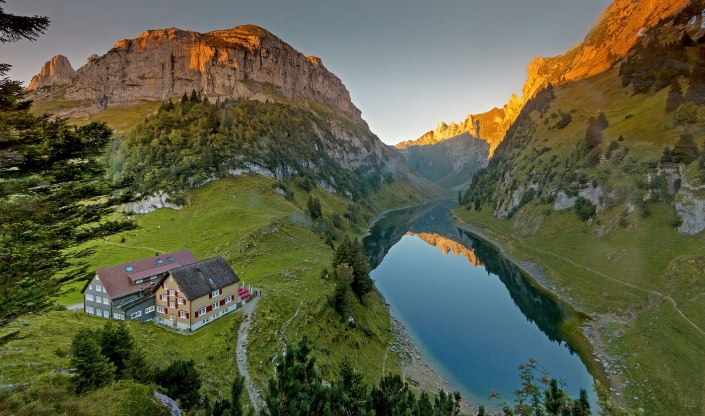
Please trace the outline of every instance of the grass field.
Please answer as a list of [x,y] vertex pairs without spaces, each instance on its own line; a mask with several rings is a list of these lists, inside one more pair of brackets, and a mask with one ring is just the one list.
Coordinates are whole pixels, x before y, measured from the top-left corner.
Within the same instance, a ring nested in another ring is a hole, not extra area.
[[[371,294],[352,309],[356,325],[354,329],[328,306],[328,297],[333,291],[333,279],[321,277],[321,271],[330,264],[334,252],[310,227],[310,222],[302,209],[310,194],[296,188],[293,202],[273,191],[273,180],[259,176],[241,176],[215,181],[186,193],[189,204],[181,210],[160,209],[148,214],[133,216],[140,228],[88,243],[96,250],[88,260],[92,269],[166,252],[189,248],[198,260],[219,255],[225,258],[245,283],[264,291],[257,308],[249,337],[248,363],[254,380],[264,389],[268,377],[272,377],[273,359],[282,353],[285,343],[297,342],[303,334],[308,334],[314,346],[320,370],[327,381],[334,378],[343,359],[350,358],[354,367],[365,374],[366,383],[376,383],[383,369],[400,374],[400,358],[386,349],[391,337],[389,316],[377,294]],[[68,368],[71,338],[82,326],[101,326],[105,320],[84,315],[81,311],[60,311],[23,317],[1,331],[0,336],[19,331],[13,338],[0,347],[0,376],[5,384],[35,382],[50,385],[61,382],[61,376],[48,376],[52,370]],[[139,344],[146,349],[151,362],[164,367],[171,358],[195,359],[204,382],[203,391],[217,397],[227,393],[233,376],[238,373],[234,353],[242,313],[235,312],[191,334],[179,334],[150,323],[128,322]],[[408,183],[387,184],[375,204],[410,204]],[[322,202],[324,216],[344,211],[349,201],[318,189],[312,191]],[[80,302],[82,282],[66,284],[58,303],[65,305]],[[367,224],[349,225],[344,231],[351,235],[361,235]],[[366,214],[373,219],[373,210]]]
[[[705,382],[705,357],[701,352],[705,346],[705,335],[682,317],[666,297],[671,297],[685,316],[701,329],[705,329],[705,318],[702,313],[705,308],[705,235],[684,237],[660,220],[665,210],[672,209],[664,204],[653,204],[653,214],[637,226],[627,229],[619,229],[600,239],[596,238],[571,210],[552,212],[535,235],[522,238],[515,237],[512,220],[500,220],[492,216],[490,206],[484,206],[481,212],[456,209],[456,215],[464,221],[481,226],[500,241],[509,252],[521,259],[535,261],[545,268],[547,281],[580,310],[596,317],[608,352],[612,357],[630,355],[622,363],[624,374],[620,382],[630,381],[625,391],[625,399],[630,406],[646,408],[648,414],[704,414]],[[625,332],[621,337],[612,336],[618,329]],[[632,320],[632,310],[638,318]]]

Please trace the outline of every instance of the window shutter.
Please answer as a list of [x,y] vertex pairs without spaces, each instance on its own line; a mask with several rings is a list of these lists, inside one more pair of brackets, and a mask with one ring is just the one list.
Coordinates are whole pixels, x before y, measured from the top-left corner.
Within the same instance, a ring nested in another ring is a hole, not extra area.
[[190,316],[189,312],[186,312],[186,319],[189,319],[189,314]]
[[212,311],[212,305],[210,305],[206,307],[206,312],[208,312]]
[[225,303],[225,299],[223,299],[220,301],[220,305],[223,306]]
[[164,308],[164,314],[168,314],[168,308]]
[[197,310],[195,313],[195,317],[198,317],[199,316],[199,312]]
[[209,295],[209,299],[210,299],[214,296],[212,296],[212,291]]

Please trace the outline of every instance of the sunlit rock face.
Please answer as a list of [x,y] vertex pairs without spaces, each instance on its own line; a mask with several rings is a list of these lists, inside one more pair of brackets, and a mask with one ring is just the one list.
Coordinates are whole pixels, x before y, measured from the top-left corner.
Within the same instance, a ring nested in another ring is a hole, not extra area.
[[452,252],[455,257],[462,255],[471,263],[473,267],[481,266],[483,265],[476,256],[474,250],[467,248],[461,244],[437,234],[407,232],[407,235],[411,236],[415,236],[427,243],[438,248],[445,255]]
[[[305,56],[266,30],[253,25],[244,25],[232,29],[201,33],[173,28],[147,31],[136,38],[119,41],[106,55],[89,57],[86,64],[74,73],[66,57],[58,56],[47,63],[28,88],[32,93],[29,98],[37,100],[54,100],[85,101],[84,105],[66,110],[62,116],[95,114],[108,107],[129,105],[148,100],[163,100],[195,91],[210,98],[241,97],[251,98],[263,93],[306,104],[310,101],[322,104],[361,127],[368,128],[359,111],[351,101],[349,93],[339,78],[325,68],[320,58]],[[62,88],[40,88],[56,86],[59,79],[64,85],[68,77],[70,86]]]
[[[615,0],[599,17],[584,40],[562,55],[548,58],[536,57],[530,63],[527,70],[528,76],[522,90],[522,98],[512,95],[508,104],[500,110],[496,108],[486,113],[468,116],[464,122],[447,124],[443,122],[434,130],[427,133],[416,140],[399,143],[398,148],[431,145],[467,132],[490,143],[490,158],[503,138],[507,130],[515,120],[524,104],[550,83],[555,86],[582,79],[603,72],[621,59],[635,44],[638,38],[662,19],[668,17],[688,4],[690,0]],[[478,120],[481,126],[478,130]]]
[[35,89],[51,85],[63,85],[71,83],[76,74],[69,61],[65,56],[57,55],[44,65],[39,73],[33,77],[28,87],[28,90],[35,90]]

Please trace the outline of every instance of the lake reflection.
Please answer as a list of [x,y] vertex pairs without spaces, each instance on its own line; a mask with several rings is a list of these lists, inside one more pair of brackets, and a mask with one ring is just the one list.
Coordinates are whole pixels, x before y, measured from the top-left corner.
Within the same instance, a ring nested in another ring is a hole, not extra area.
[[364,243],[373,268],[372,276],[378,288],[391,306],[392,314],[404,324],[420,348],[438,370],[475,403],[485,402],[491,390],[500,393],[507,402],[514,400],[513,391],[520,387],[517,367],[533,357],[555,377],[567,381],[570,394],[577,398],[580,388],[585,388],[593,397],[592,378],[579,358],[562,339],[558,326],[571,314],[570,310],[529,284],[525,276],[491,246],[458,229],[450,217],[449,205],[445,203],[392,212],[375,226]]

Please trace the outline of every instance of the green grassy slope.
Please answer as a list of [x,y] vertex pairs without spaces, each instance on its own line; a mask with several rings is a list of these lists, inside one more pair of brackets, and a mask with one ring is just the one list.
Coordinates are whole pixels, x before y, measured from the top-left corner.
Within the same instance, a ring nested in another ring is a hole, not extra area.
[[[371,294],[352,310],[358,326],[353,330],[327,305],[327,299],[333,290],[333,281],[321,277],[321,271],[330,264],[334,252],[310,227],[310,222],[301,207],[305,207],[309,194],[293,186],[296,194],[291,202],[274,191],[271,179],[254,175],[221,179],[187,192],[188,205],[181,210],[162,209],[134,217],[140,228],[90,243],[96,250],[89,260],[92,269],[164,252],[188,248],[200,259],[220,255],[226,259],[244,282],[263,290],[249,338],[249,364],[254,379],[263,387],[272,373],[272,361],[286,342],[296,342],[305,333],[309,334],[324,377],[330,380],[335,376],[344,357],[350,358],[357,369],[363,372],[368,383],[378,382],[384,368],[395,373],[400,373],[400,358],[387,349],[391,335],[389,316],[377,294]],[[170,357],[196,360],[204,380],[204,390],[226,395],[233,375],[237,373],[234,351],[241,314],[236,312],[189,335],[176,334],[149,323],[129,323],[139,342],[147,349],[150,359],[159,365],[166,365]],[[2,331],[1,336],[19,329],[19,337],[2,346],[3,360],[9,364],[0,369],[4,383],[19,383],[42,379],[50,370],[68,367],[67,351],[73,334],[84,325],[100,325],[105,321],[74,312],[52,312],[45,315],[24,317]],[[382,187],[375,204],[379,209],[414,203],[409,200],[410,185],[401,182]],[[311,192],[321,199],[324,217],[336,212],[344,212],[349,202],[344,198],[326,193],[319,187]],[[67,285],[61,302],[67,304],[78,299],[81,282]],[[348,224],[343,231],[351,235],[361,235],[368,224],[364,222],[356,225]],[[365,217],[373,218],[374,210],[366,210]]]

